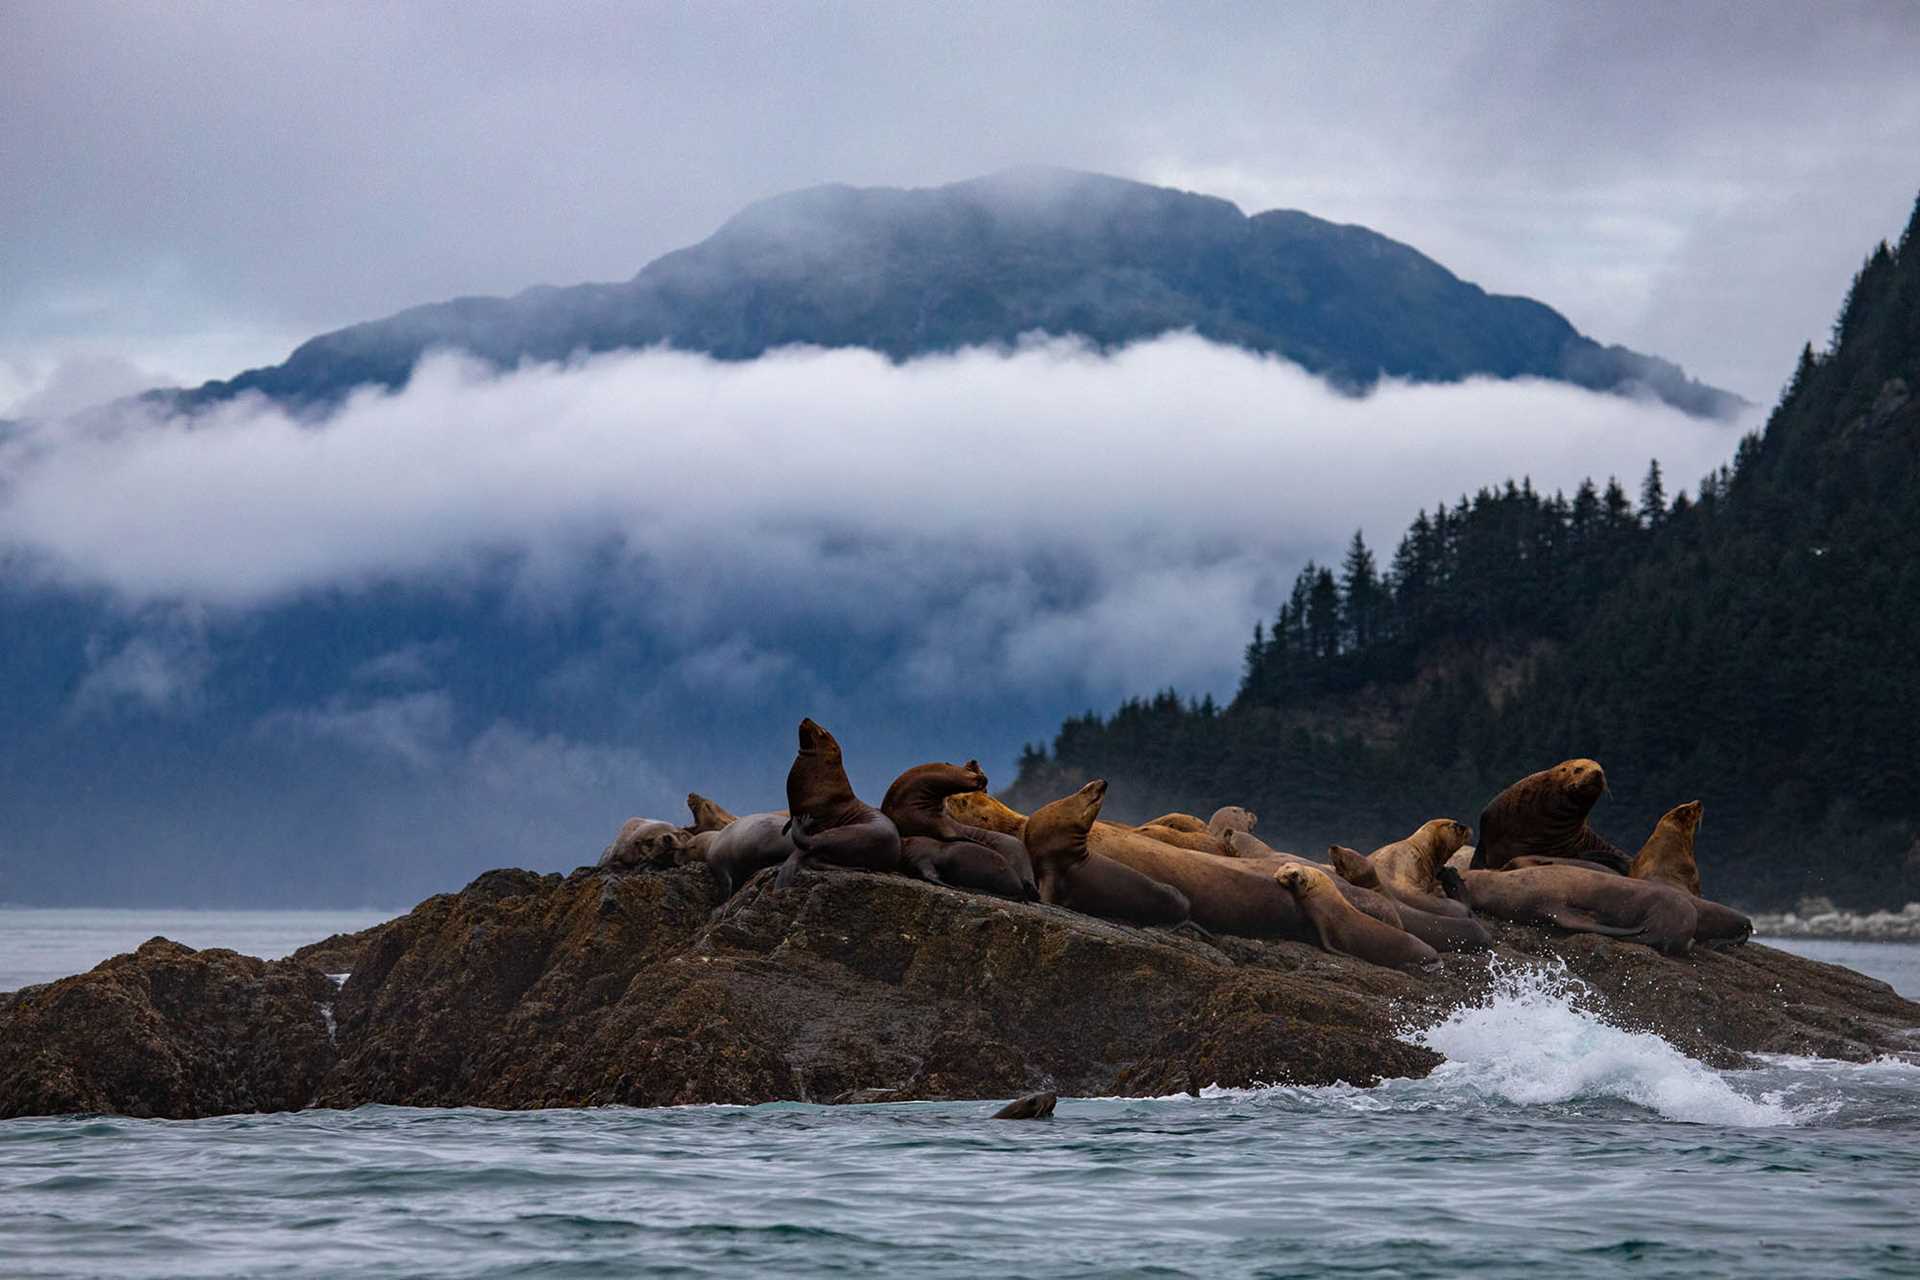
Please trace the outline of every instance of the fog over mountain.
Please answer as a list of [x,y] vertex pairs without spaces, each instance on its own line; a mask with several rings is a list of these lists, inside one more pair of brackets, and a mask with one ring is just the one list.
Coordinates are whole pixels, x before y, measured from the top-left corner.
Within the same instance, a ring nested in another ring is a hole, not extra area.
[[1657,403],[1539,380],[1384,383],[1355,398],[1283,360],[1176,334],[1103,353],[1071,338],[896,361],[862,350],[790,349],[745,362],[660,350],[498,371],[460,356],[432,356],[403,390],[354,392],[323,423],[254,396],[168,419],[149,406],[17,428],[0,446],[6,801],[0,899],[35,902],[397,903],[421,897],[493,864],[562,868],[590,860],[627,815],[677,816],[689,788],[741,809],[778,806],[796,720],[810,713],[842,735],[857,786],[874,794],[909,763],[977,755],[1003,781],[1022,742],[1047,736],[1063,715],[1170,682],[1194,694],[1232,690],[1238,649],[1307,555],[1329,557],[1359,527],[1390,537],[1414,509],[1514,473],[1550,489],[1593,474],[1637,475],[1656,454],[1677,482],[1724,461],[1739,429]]

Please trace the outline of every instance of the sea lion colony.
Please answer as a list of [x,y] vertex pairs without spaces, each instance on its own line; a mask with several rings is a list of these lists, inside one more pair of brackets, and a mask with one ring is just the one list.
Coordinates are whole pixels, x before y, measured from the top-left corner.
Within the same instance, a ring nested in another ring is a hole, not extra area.
[[990,796],[979,762],[922,764],[899,775],[877,809],[855,796],[834,735],[808,718],[798,725],[799,748],[787,780],[787,809],[737,816],[697,793],[688,795],[691,825],[630,818],[599,860],[603,868],[703,863],[729,894],[756,874],[772,870],[776,889],[787,889],[804,867],[830,865],[904,874],[968,891],[1046,903],[1130,924],[1303,941],[1369,962],[1409,970],[1431,969],[1441,951],[1485,950],[1491,940],[1476,916],[1622,938],[1671,954],[1745,942],[1752,924],[1742,913],[1703,897],[1694,848],[1702,807],[1693,800],[1666,813],[1637,855],[1630,855],[1594,831],[1588,816],[1607,786],[1603,768],[1591,759],[1572,759],[1517,781],[1490,800],[1480,815],[1480,846],[1469,845],[1473,829],[1451,818],[1437,818],[1370,854],[1332,845],[1324,861],[1274,849],[1254,835],[1257,814],[1227,805],[1208,819],[1170,812],[1133,828],[1099,818],[1108,785],[1100,779],[1025,816]]

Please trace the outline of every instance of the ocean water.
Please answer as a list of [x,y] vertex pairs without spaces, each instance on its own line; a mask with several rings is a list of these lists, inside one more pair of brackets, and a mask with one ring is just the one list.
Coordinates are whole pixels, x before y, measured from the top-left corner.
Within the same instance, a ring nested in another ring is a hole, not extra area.
[[[1749,1071],[1712,1071],[1654,1036],[1624,1032],[1578,1010],[1562,974],[1508,970],[1487,1003],[1403,1033],[1449,1059],[1429,1078],[1355,1087],[1206,1090],[1199,1098],[1063,1100],[1050,1122],[993,1122],[986,1102],[830,1108],[798,1105],[513,1113],[386,1108],[168,1123],[92,1117],[0,1122],[0,1276],[618,1276],[622,1275],[1513,1276],[1920,1275],[1920,1064],[1774,1058]],[[1920,948],[1883,945],[1882,960],[1920,972]]]

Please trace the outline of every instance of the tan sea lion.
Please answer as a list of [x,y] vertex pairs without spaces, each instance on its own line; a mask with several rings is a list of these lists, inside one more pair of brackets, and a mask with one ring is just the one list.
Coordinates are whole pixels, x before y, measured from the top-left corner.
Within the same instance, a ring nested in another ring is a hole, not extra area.
[[1536,866],[1498,871],[1470,870],[1463,876],[1473,911],[1522,924],[1549,925],[1574,932],[1587,932],[1631,940],[1671,954],[1684,954],[1692,948],[1698,915],[1691,897],[1671,887],[1609,873],[1565,866]]
[[1454,853],[1447,861],[1446,866],[1458,872],[1464,872],[1470,868],[1477,851],[1476,846],[1466,845]]
[[1480,816],[1478,845],[1470,867],[1497,871],[1519,856],[1535,856],[1580,859],[1602,864],[1624,875],[1631,861],[1626,853],[1597,833],[1588,821],[1591,810],[1607,789],[1604,770],[1595,760],[1583,758],[1568,760],[1515,782],[1490,800]]
[[[880,809],[905,839],[930,839],[935,845],[916,844],[910,852],[902,846],[909,866],[920,876],[940,882],[1028,900],[1038,900],[1038,889],[1030,858],[1019,837],[959,822],[946,811],[947,797],[970,791],[984,791],[989,780],[975,759],[964,764],[930,763],[905,770],[889,787]],[[1009,873],[1016,887],[1010,894],[1004,891]],[[965,846],[945,851],[945,845]]]
[[691,829],[696,834],[720,831],[736,820],[734,815],[706,797],[690,792],[687,797],[687,804],[694,820]]
[[1139,825],[1140,829],[1149,826],[1161,826],[1197,834],[1209,834],[1209,825],[1194,815],[1180,812],[1169,812]]
[[1632,860],[1628,872],[1632,878],[1667,883],[1695,897],[1701,896],[1701,882],[1695,857],[1695,838],[1703,815],[1701,803],[1695,799],[1675,807],[1662,816],[1651,835]]
[[1295,863],[1272,872],[1274,882],[1294,897],[1322,949],[1388,967],[1429,972],[1440,964],[1437,951],[1414,936],[1363,914],[1342,896],[1333,878],[1320,869]]
[[788,831],[789,815],[782,811],[744,815],[717,832],[696,834],[695,843],[706,841],[703,862],[720,883],[723,893],[729,895],[754,874],[764,868],[782,865],[795,853],[795,846]]
[[1072,794],[1043,806],[1022,822],[1024,842],[1033,862],[1042,901],[1098,917],[1143,925],[1177,925],[1190,918],[1188,899],[1176,889],[1090,850],[1090,839],[1106,790],[1106,783],[1096,779]]
[[788,888],[803,866],[820,861],[867,870],[892,871],[900,866],[900,834],[891,821],[879,810],[857,798],[846,775],[840,746],[831,733],[807,717],[798,725],[798,752],[787,779],[789,831],[795,849],[782,866],[774,886]]
[[668,822],[634,817],[626,821],[612,842],[605,848],[596,865],[607,869],[631,869],[646,866],[672,866],[676,854],[685,844],[691,833]]
[[1229,805],[1217,809],[1207,823],[1207,830],[1217,838],[1224,839],[1227,832],[1236,831],[1251,834],[1257,825],[1257,814],[1252,810],[1239,806]]
[[1133,829],[1138,833],[1177,847],[1221,857],[1231,856],[1222,841],[1204,830],[1197,832],[1156,824],[1143,825]]
[[[1281,889],[1261,867],[1169,845],[1126,827],[1093,821],[1085,841],[1090,852],[1112,860],[1178,890],[1187,899],[1193,921],[1207,930],[1231,934],[1313,940],[1291,894]],[[963,821],[997,830],[1017,830],[1021,815],[981,792],[950,798],[948,811]],[[1026,839],[1046,896],[1045,877],[1031,825]],[[1100,797],[1105,797],[1105,783],[1100,783]]]
[[1431,819],[1405,838],[1376,849],[1366,858],[1376,871],[1384,890],[1400,902],[1437,914],[1465,915],[1468,909],[1447,897],[1438,877],[1438,871],[1465,842],[1472,830],[1455,819]]
[[[1378,867],[1368,858],[1349,847],[1329,846],[1329,857],[1336,887],[1362,912],[1398,926],[1438,950],[1449,952],[1476,952],[1490,949],[1493,940],[1482,924],[1472,918],[1467,905],[1450,897],[1433,898],[1422,895],[1408,902],[1384,885]],[[1397,913],[1392,919],[1371,910],[1362,894],[1392,904]]]

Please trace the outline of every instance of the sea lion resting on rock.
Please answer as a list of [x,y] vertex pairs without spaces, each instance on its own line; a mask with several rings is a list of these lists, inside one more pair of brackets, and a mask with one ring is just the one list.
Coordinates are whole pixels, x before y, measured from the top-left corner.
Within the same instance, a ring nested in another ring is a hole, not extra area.
[[1467,907],[1448,898],[1438,878],[1438,870],[1466,842],[1471,829],[1454,819],[1431,819],[1405,838],[1377,849],[1365,858],[1377,874],[1383,890],[1400,902],[1436,914],[1460,916],[1469,914]]
[[1633,878],[1666,883],[1696,897],[1701,895],[1701,883],[1694,851],[1697,830],[1702,817],[1702,804],[1697,800],[1684,803],[1668,811],[1658,822],[1653,832],[1631,862],[1628,873]]
[[1217,809],[1207,823],[1208,832],[1224,841],[1227,832],[1236,831],[1251,834],[1257,825],[1257,814],[1245,807],[1228,805]]
[[888,789],[880,811],[894,823],[902,838],[902,857],[906,866],[923,879],[1025,900],[1038,900],[1039,894],[1029,854],[1020,838],[959,823],[947,814],[944,802],[949,795],[985,789],[989,781],[975,760],[961,766],[944,763],[919,765],[902,773]]
[[1221,840],[1204,830],[1195,831],[1163,825],[1157,822],[1144,825],[1132,829],[1138,833],[1176,847],[1216,856],[1230,856]]
[[697,835],[694,842],[707,841],[703,861],[720,882],[724,894],[730,894],[759,870],[785,863],[797,850],[788,830],[789,815],[783,811],[752,814],[737,818],[721,831]]
[[[1449,952],[1476,952],[1490,949],[1493,941],[1483,925],[1473,918],[1466,904],[1449,896],[1442,898],[1420,897],[1409,903],[1390,891],[1375,865],[1366,857],[1345,846],[1329,846],[1329,856],[1334,885],[1358,910],[1405,930],[1437,950]],[[1397,913],[1392,919],[1373,912],[1363,894],[1391,904]],[[1444,911],[1430,908],[1442,906],[1452,909]],[[1301,860],[1299,865],[1318,866]]]
[[1298,862],[1273,871],[1274,882],[1294,897],[1322,949],[1388,967],[1429,972],[1439,966],[1438,952],[1417,938],[1363,914],[1345,899],[1334,880],[1325,871]]
[[1531,856],[1587,860],[1625,874],[1631,861],[1626,854],[1592,829],[1587,817],[1607,787],[1603,768],[1594,760],[1582,758],[1566,761],[1513,783],[1493,798],[1480,815],[1480,840],[1471,864],[1472,869],[1500,870],[1517,857]]
[[1189,919],[1189,903],[1181,891],[1090,850],[1090,840],[1107,785],[1098,779],[1070,795],[1045,805],[1023,822],[1025,845],[1033,860],[1041,901],[1098,917],[1142,925],[1177,925]]
[[603,852],[596,866],[609,869],[629,869],[653,865],[670,865],[691,834],[665,821],[634,817],[628,820]]
[[1550,925],[1573,932],[1586,932],[1632,940],[1671,954],[1686,954],[1692,947],[1699,918],[1691,897],[1670,887],[1603,872],[1564,866],[1536,866],[1499,871],[1469,870],[1463,878],[1473,911],[1522,924]]
[[[1312,942],[1312,935],[1292,895],[1277,885],[1261,867],[1165,844],[1130,828],[1094,822],[1086,840],[1090,852],[1114,860],[1180,891],[1188,901],[1193,922],[1210,931],[1255,937],[1277,937]],[[968,793],[948,799],[948,811],[959,820],[994,830],[1017,831],[1024,819],[1015,811],[984,793]],[[1038,871],[1039,853],[1029,828],[1027,841]]]
[[803,866],[816,860],[873,871],[896,871],[901,863],[900,833],[881,811],[857,799],[845,772],[841,748],[832,734],[807,717],[798,726],[798,752],[787,779],[789,835],[795,847],[775,881],[776,888],[788,888]]
[[1165,814],[1142,823],[1136,830],[1151,826],[1160,826],[1196,834],[1209,834],[1208,824],[1194,815],[1175,811]]

